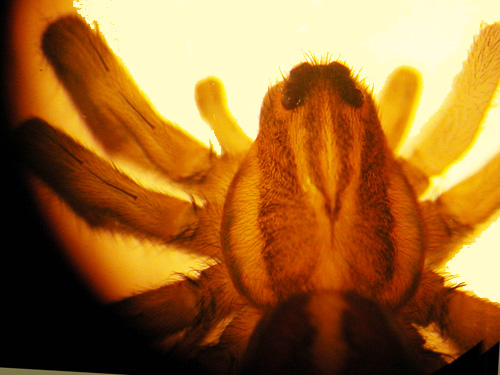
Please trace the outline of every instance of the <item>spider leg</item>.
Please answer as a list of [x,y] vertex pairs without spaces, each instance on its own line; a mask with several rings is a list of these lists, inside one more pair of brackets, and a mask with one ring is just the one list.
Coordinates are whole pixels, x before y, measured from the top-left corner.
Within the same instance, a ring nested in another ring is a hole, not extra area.
[[426,272],[422,278],[421,284],[411,302],[405,307],[407,316],[413,316],[414,322],[423,327],[435,324],[443,336],[450,338],[462,354],[481,342],[483,350],[487,350],[498,342],[500,338],[500,305],[461,290],[459,286],[445,286],[445,278],[433,272]]
[[447,167],[461,156],[473,142],[499,84],[500,76],[500,23],[483,26],[475,39],[461,72],[455,77],[452,89],[441,107],[427,122],[418,136],[407,160],[415,167],[429,177],[440,174]]
[[[418,195],[422,194],[427,188],[432,177],[440,174],[463,154],[472,143],[480,130],[480,126],[491,104],[500,81],[500,22],[495,24],[483,26],[480,32],[475,38],[467,59],[464,63],[462,71],[455,77],[452,89],[441,107],[430,119],[414,142],[408,158],[400,160],[405,173]],[[491,218],[495,211],[500,208],[500,201],[497,190],[500,173],[500,157],[496,156],[485,166],[467,179],[435,199],[422,202],[422,211],[428,232],[427,236],[429,241],[426,261],[431,268],[440,266],[459,250],[464,239],[468,235],[480,224]]]
[[91,152],[68,136],[39,119],[32,119],[21,125],[17,130],[17,135],[25,161],[36,174],[83,218],[92,226],[125,231],[148,238],[156,238],[164,242],[170,241],[196,225],[201,208],[195,208],[192,202],[145,189],[103,159]]
[[[410,129],[421,96],[422,88],[422,78],[419,72],[414,68],[407,66],[402,66],[395,69],[388,77],[383,88],[377,96],[379,117],[389,146],[395,154],[399,154]],[[418,194],[425,191],[429,183],[429,177],[416,167],[404,159],[399,157],[399,161],[410,183]]]
[[377,97],[379,105],[379,117],[390,148],[397,151],[402,141],[406,136],[414,117],[417,106],[420,99],[422,88],[422,79],[420,74],[416,69],[406,66],[402,66],[395,69],[387,79],[383,88]]
[[183,357],[191,355],[204,344],[204,340],[220,322],[235,313],[243,307],[243,302],[228,276],[225,266],[221,264],[215,264],[200,272],[199,277],[195,278],[187,277],[180,281],[138,294],[113,303],[110,307],[123,317],[147,339],[157,344],[163,349],[174,351]]
[[239,126],[227,107],[227,100],[225,90],[221,81],[214,77],[208,77],[196,83],[195,92],[195,99],[201,116],[210,126],[214,132],[219,142],[223,152],[234,155],[244,155],[250,147],[252,141]]
[[500,151],[480,169],[468,178],[454,186],[439,196],[437,200],[438,204],[446,207],[446,211],[455,217],[463,219],[467,225],[473,226],[487,221],[500,207],[500,195],[498,188],[500,185]]
[[431,267],[439,267],[452,258],[463,246],[464,238],[478,228],[482,228],[482,224],[490,223],[497,215],[500,208],[500,195],[498,191],[500,184],[500,152],[486,164],[472,175],[440,195],[436,200],[423,202],[422,206],[424,219],[428,223],[430,246],[431,250],[426,260]]
[[483,350],[487,350],[500,341],[500,305],[456,289],[452,289],[446,302],[447,313],[445,321],[441,321],[441,326],[445,329],[447,333],[461,349],[466,350],[481,342]]
[[60,19],[50,25],[43,36],[42,49],[53,67],[58,77],[69,93],[73,101],[95,135],[109,154],[122,156],[149,168],[153,167],[162,171],[172,180],[177,181],[202,176],[210,169],[212,153],[207,147],[191,137],[173,123],[162,119],[147,100],[126,69],[111,51],[100,34],[91,30],[81,17],[72,15]]
[[[190,202],[142,189],[123,174],[93,155],[72,140],[39,120],[30,120],[25,128],[46,134],[34,137],[29,135],[29,130],[20,132],[27,142],[19,144],[32,156],[31,161],[37,163],[36,173],[93,226],[127,230],[146,237],[151,236],[182,246],[200,254],[218,256],[220,246],[216,231],[204,229],[208,220],[210,228],[219,228],[215,221],[222,216],[222,205],[227,187],[251,141],[239,127],[227,108],[224,89],[220,81],[210,78],[197,85],[196,98],[202,115],[216,132],[225,153],[220,157],[172,123],[161,119],[136,85],[126,70],[109,48],[100,34],[94,31],[78,16],[71,15],[58,20],[48,27],[43,37],[42,48],[58,76],[94,134],[111,157],[120,156],[148,169],[160,170],[171,181],[176,181],[192,198]],[[75,177],[95,184],[88,189],[93,192],[92,200],[79,200],[79,195],[86,188],[64,178],[56,168],[44,168],[41,164],[54,166],[65,162],[52,158],[67,158]],[[109,192],[113,198],[122,198],[131,204],[123,204],[110,198]],[[202,208],[194,204],[198,197],[205,203]],[[45,136],[55,147],[41,144]],[[89,159],[81,169],[78,158]],[[99,187],[103,188],[102,196],[95,190]],[[70,154],[63,150],[75,148]],[[209,206],[207,214],[204,206]]]
[[248,346],[248,342],[258,323],[262,316],[263,312],[247,304],[236,314],[227,325],[221,335],[218,343],[204,348],[197,354],[196,361],[205,369],[214,374],[232,373],[241,366],[241,361]]

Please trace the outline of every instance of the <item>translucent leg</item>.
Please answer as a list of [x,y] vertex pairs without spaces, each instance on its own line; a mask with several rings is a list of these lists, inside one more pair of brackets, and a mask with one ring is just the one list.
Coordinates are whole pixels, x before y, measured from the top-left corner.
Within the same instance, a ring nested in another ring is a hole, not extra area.
[[106,161],[88,150],[66,135],[47,124],[43,120],[33,119],[21,125],[16,132],[26,162],[35,173],[68,204],[80,216],[93,226],[113,230],[117,229],[135,234],[141,237],[155,238],[168,242],[194,227],[198,221],[197,210],[199,215],[203,208],[196,208],[192,202],[145,189]]
[[422,85],[422,79],[418,71],[410,67],[403,66],[394,70],[388,78],[382,90],[377,97],[379,105],[379,115],[383,129],[388,141],[389,147],[397,152],[399,147],[406,136],[411,125],[421,95]]
[[490,25],[484,26],[476,37],[469,53],[468,59],[464,62],[462,71],[455,77],[452,89],[445,100],[442,106],[428,121],[415,141],[415,145],[408,158],[409,162],[430,177],[441,173],[444,169],[457,160],[473,141],[488,109],[499,83],[500,75],[500,22]]

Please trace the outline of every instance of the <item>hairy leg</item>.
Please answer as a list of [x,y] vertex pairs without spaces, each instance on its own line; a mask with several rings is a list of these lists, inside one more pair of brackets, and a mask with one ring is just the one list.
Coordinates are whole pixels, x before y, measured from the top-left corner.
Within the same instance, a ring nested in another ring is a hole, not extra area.
[[481,343],[485,350],[497,343],[500,339],[500,305],[478,297],[461,290],[460,285],[454,286],[446,286],[444,278],[436,273],[428,271],[423,276],[417,292],[410,303],[404,309],[404,313],[416,324],[424,328],[431,324],[435,324],[444,338],[450,338],[462,353]]
[[379,108],[379,118],[390,148],[397,153],[399,148],[406,137],[414,116],[421,95],[422,87],[422,79],[420,73],[412,67],[403,66],[394,70],[388,78],[382,90],[377,97]]
[[162,119],[147,100],[126,69],[111,51],[101,35],[91,29],[80,16],[68,16],[60,19],[50,25],[43,36],[42,48],[61,82],[69,93],[78,109],[106,151],[113,155],[130,157],[133,161],[149,168],[153,167],[162,171],[174,181],[202,175],[210,168],[211,151],[171,122]]
[[475,38],[467,59],[464,63],[462,71],[455,77],[452,89],[445,100],[442,106],[428,121],[417,138],[409,156],[408,161],[428,176],[438,175],[447,167],[458,159],[473,141],[489,107],[500,80],[500,23],[483,26]]
[[[175,346],[177,351],[185,352],[195,350],[218,324],[242,308],[243,302],[230,280],[225,265],[217,264],[200,272],[199,277],[195,278],[187,277],[180,281],[151,290],[126,298],[111,305],[112,309],[125,318],[132,326],[136,328],[150,340],[161,346]],[[177,334],[179,335],[171,342],[169,337]]]
[[221,147],[223,153],[234,155],[245,155],[248,151],[252,142],[251,138],[246,135],[237,123],[227,106],[227,100],[225,90],[221,81],[214,77],[208,77],[201,80],[196,84],[195,91],[195,97],[197,106],[201,116],[210,126],[213,130]]
[[428,228],[429,250],[427,260],[428,264],[435,268],[440,266],[450,259],[459,251],[467,237],[483,224],[489,222],[496,217],[500,208],[500,194],[498,190],[500,183],[500,152],[471,176],[448,190],[434,200],[423,202],[423,215]]
[[[440,174],[460,157],[473,142],[487,113],[500,82],[500,23],[484,26],[476,37],[461,71],[455,78],[452,89],[442,106],[429,120],[417,137],[408,158],[400,161],[405,173],[418,195],[422,195],[427,188],[432,177]],[[500,175],[500,160],[498,155],[470,177],[436,198],[422,202],[422,213],[426,224],[428,241],[426,261],[429,267],[434,268],[441,266],[461,249],[464,239],[479,225],[489,220],[500,207],[500,196],[497,191]]]
[[192,202],[145,189],[105,160],[91,152],[68,136],[39,119],[31,119],[16,129],[21,152],[30,168],[78,214],[94,227],[130,232],[141,237],[154,238],[167,242],[195,226],[198,220],[197,210],[202,212],[202,208],[196,208]]

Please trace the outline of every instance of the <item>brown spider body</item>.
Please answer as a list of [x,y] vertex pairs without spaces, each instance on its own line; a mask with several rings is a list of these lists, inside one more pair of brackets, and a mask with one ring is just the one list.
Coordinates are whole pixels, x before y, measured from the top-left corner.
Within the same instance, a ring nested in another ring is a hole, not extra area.
[[[397,70],[379,98],[380,112],[367,89],[342,63],[326,61],[300,64],[283,80],[270,88],[262,105],[259,135],[253,143],[240,129],[227,109],[221,82],[210,77],[196,85],[196,99],[201,114],[214,130],[223,151],[219,156],[156,114],[98,34],[93,32],[80,18],[71,16],[51,23],[43,37],[43,51],[104,149],[111,155],[127,158],[144,167],[158,170],[188,195],[185,199],[146,189],[101,157],[94,154],[68,136],[35,117],[21,125],[17,133],[27,163],[37,176],[93,227],[125,232],[212,258],[213,264],[192,277],[126,298],[112,305],[156,346],[215,371],[288,371],[292,373],[429,373],[446,363],[438,353],[426,348],[418,329],[434,326],[462,352],[481,342],[489,348],[500,339],[500,310],[497,305],[468,294],[446,283],[438,268],[476,225],[490,218],[500,206],[497,188],[500,177],[500,155],[492,159],[483,169],[434,200],[420,199],[432,176],[454,160],[472,140],[481,115],[466,124],[452,120],[468,114],[468,106],[456,106],[462,95],[480,95],[482,104],[490,102],[500,78],[500,25],[484,26],[472,49],[463,72],[456,77],[454,90],[436,117],[448,131],[445,147],[465,138],[452,152],[435,146],[445,137],[431,126],[407,161],[393,154],[413,107],[413,98],[402,104],[391,94],[399,83],[411,88],[419,78],[410,69]],[[361,365],[360,358],[370,359]]]
[[[328,65],[301,65],[293,69],[286,81],[270,89],[262,107],[259,134],[234,178],[226,199],[222,230],[224,257],[229,265],[232,278],[241,293],[257,306],[274,304],[295,294],[307,291],[327,289],[354,290],[387,306],[394,307],[404,304],[413,293],[422,269],[424,252],[423,230],[416,198],[386,143],[372,99],[366,90],[357,84],[343,65],[335,62]],[[335,81],[340,73],[361,97],[361,105],[354,106],[340,96],[338,87],[331,83],[330,74]],[[282,103],[286,95],[300,95],[300,103],[287,110]],[[258,204],[252,203],[256,196]]]

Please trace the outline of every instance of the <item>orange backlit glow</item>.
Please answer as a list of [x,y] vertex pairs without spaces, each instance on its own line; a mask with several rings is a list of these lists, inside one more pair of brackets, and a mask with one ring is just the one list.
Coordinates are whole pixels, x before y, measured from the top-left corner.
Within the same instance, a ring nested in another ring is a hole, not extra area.
[[[341,12],[334,2],[305,0],[292,3],[284,1],[271,2],[263,0],[248,2],[244,5],[227,0],[211,1],[88,1],[58,1],[40,0],[35,7],[27,0],[19,1],[15,23],[19,63],[18,116],[20,121],[32,115],[37,115],[73,134],[94,149],[98,148],[41,55],[38,40],[47,22],[64,13],[78,11],[91,25],[95,23],[160,113],[179,124],[205,143],[217,144],[214,135],[198,115],[193,96],[195,81],[210,75],[219,76],[226,86],[229,106],[240,124],[252,138],[257,134],[260,104],[268,86],[308,54],[320,57],[328,53],[347,62],[377,91],[382,87],[386,77],[396,66],[404,64],[415,66],[423,74],[424,86],[422,100],[415,119],[416,125],[422,125],[439,106],[449,90],[454,75],[459,71],[473,37],[482,22],[500,21],[500,6],[489,0],[404,1],[396,3],[388,0],[362,2],[362,13],[358,2],[343,2]],[[144,244],[129,238],[91,230],[52,198],[49,215],[75,263],[103,300],[114,300],[138,290],[146,289],[168,280],[175,271],[187,272],[202,260],[176,252],[166,254],[151,244]],[[474,242],[447,264],[448,273],[460,276],[453,281],[463,281],[480,296],[500,302],[498,267],[500,235],[500,221],[496,221]],[[447,188],[463,178],[500,148],[500,109],[492,108],[474,150],[436,182],[433,191]],[[155,176],[145,176],[149,183],[155,184]]]

